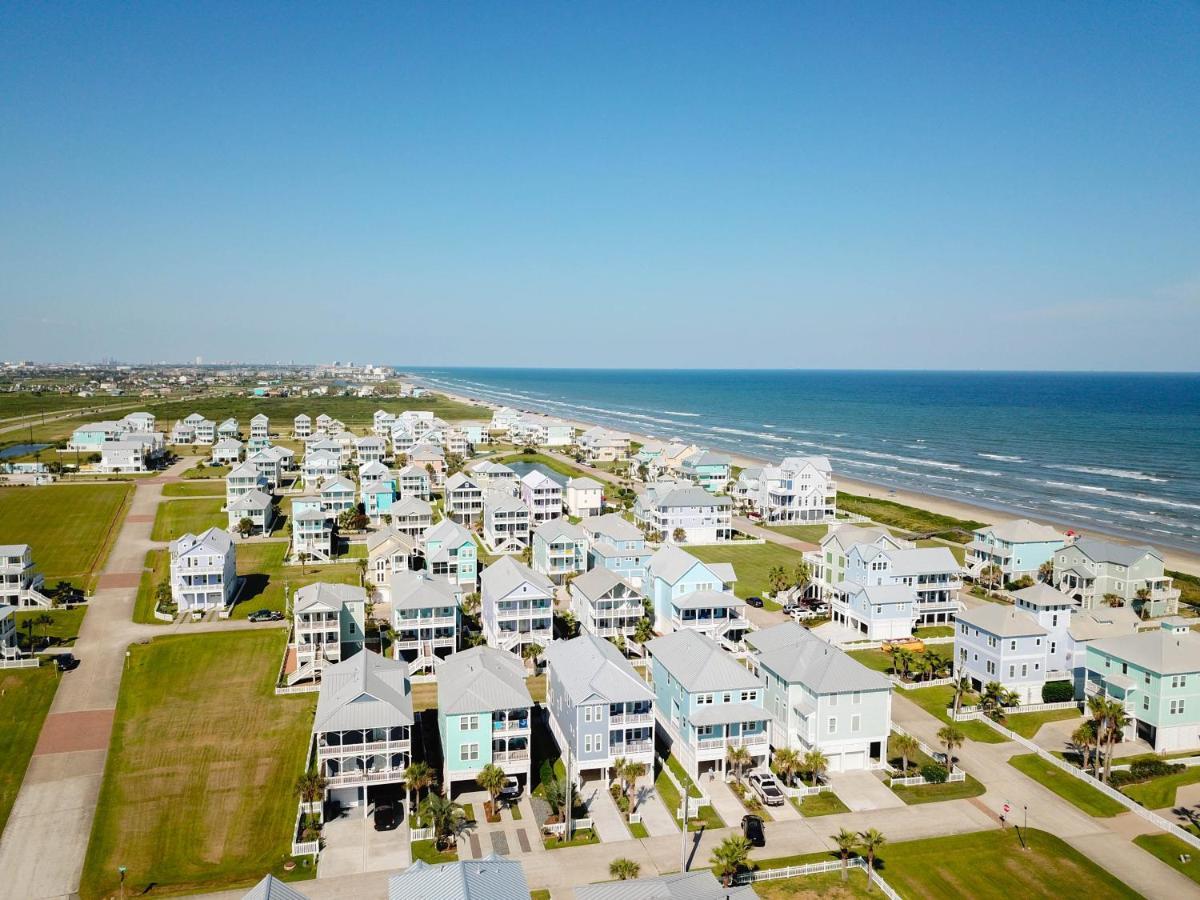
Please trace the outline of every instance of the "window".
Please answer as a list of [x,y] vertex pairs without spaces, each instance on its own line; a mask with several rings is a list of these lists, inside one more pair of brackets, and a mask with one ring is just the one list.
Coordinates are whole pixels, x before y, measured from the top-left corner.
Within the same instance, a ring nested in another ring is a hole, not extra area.
[[1011,640],[1010,643],[1010,650],[1015,651],[1017,648],[1017,641],[1015,640]]
[[701,694],[696,696],[696,705],[709,705],[713,703],[713,694]]
[[1143,695],[1142,700],[1142,706],[1143,710],[1149,710],[1149,699],[1148,695]]
[[584,713],[584,721],[589,723],[592,722],[592,706],[585,706],[583,711]]
[[853,715],[851,718],[851,732],[856,733],[860,731],[861,717],[858,715]]
[[1008,677],[1011,679],[1015,677],[1015,665],[1010,665],[1009,668]]
[[476,761],[479,757],[479,745],[475,742],[461,745],[460,752],[460,761]]
[[828,725],[827,730],[830,735],[835,734],[837,730],[837,721],[836,717],[830,717],[828,720]]
[[835,693],[829,695],[829,706],[837,706],[838,695]]
[[1056,648],[1056,642],[1051,641],[1049,647],[1049,651],[1051,655],[1055,654]]
[[479,726],[479,718],[477,714],[460,716],[459,722],[461,731],[477,730]]
[[1022,664],[1021,669],[1021,674],[1022,678],[1026,677],[1028,672],[1028,668],[1027,664]]
[[583,748],[585,753],[591,753],[593,749],[593,736],[589,734],[584,736],[584,746]]
[[741,702],[753,702],[756,698],[756,691],[751,690],[741,692]]
[[1144,684],[1148,685],[1151,683],[1151,679],[1149,671],[1145,671],[1144,674]]

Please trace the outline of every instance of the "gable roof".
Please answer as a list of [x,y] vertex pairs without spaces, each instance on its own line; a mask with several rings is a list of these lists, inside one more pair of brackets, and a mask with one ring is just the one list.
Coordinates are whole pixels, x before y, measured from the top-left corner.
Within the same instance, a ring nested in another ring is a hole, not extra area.
[[587,537],[582,528],[563,517],[560,517],[542,522],[534,531],[534,535],[546,542],[553,542],[561,539],[575,542],[586,541]]
[[272,504],[273,498],[258,488],[254,488],[242,494],[227,504],[227,511],[250,511],[269,508]]
[[228,554],[232,548],[233,544],[232,538],[227,531],[216,527],[212,527],[198,534],[186,534],[171,543],[170,547],[171,555],[175,556],[195,550],[212,553]]
[[320,606],[330,610],[341,610],[346,603],[357,603],[366,604],[366,591],[361,587],[351,585],[317,582],[300,588],[294,593],[293,608],[294,612],[304,612],[316,606]]
[[312,733],[382,727],[410,726],[414,723],[407,662],[385,658],[372,651],[364,649],[345,660],[325,669],[322,678]]
[[656,490],[653,484],[643,497],[649,506],[660,508],[691,507],[727,507],[732,505],[732,500],[727,496],[711,494],[703,488],[693,484],[667,483],[663,489]]
[[1066,594],[1043,582],[1038,582],[1033,585],[1013,592],[1013,596],[1031,606],[1040,608],[1064,605],[1076,605],[1074,600]]
[[242,900],[307,900],[306,895],[301,894],[286,883],[279,880],[269,873],[249,891],[243,896]]
[[547,662],[573,704],[585,703],[594,698],[609,702],[629,702],[654,699],[654,694],[643,678],[638,675],[623,654],[609,641],[589,633],[585,633],[573,639],[551,642],[544,655]]
[[632,880],[607,882],[577,886],[574,890],[576,900],[754,900],[758,897],[752,886],[723,887],[709,869],[698,869],[689,872],[653,877],[643,877]]
[[405,870],[390,877],[388,883],[388,900],[528,900],[530,892],[523,868],[519,861],[507,859],[494,853],[482,859],[457,861],[431,865],[421,860],[416,861]]
[[428,502],[419,498],[410,496],[392,505],[389,511],[393,518],[404,516],[428,517],[432,517],[432,505]]
[[1178,633],[1160,630],[1098,640],[1090,645],[1098,650],[1141,668],[1162,675],[1200,673],[1200,635],[1193,631]]
[[643,539],[643,534],[637,526],[616,513],[608,513],[603,515],[583,518],[580,524],[586,532],[594,534],[601,534],[613,540],[625,541]]
[[394,574],[390,583],[391,600],[393,609],[403,608],[414,609],[452,606],[457,608],[459,591],[445,579],[428,577],[425,573],[406,571]]
[[747,635],[746,642],[758,650],[757,657],[760,663],[786,682],[803,684],[815,693],[821,694],[854,691],[890,690],[891,682],[883,675],[870,669],[793,621],[784,623]]
[[874,544],[881,538],[887,538],[892,544],[898,548],[903,546],[907,543],[896,538],[884,528],[875,526],[866,527],[850,525],[832,526],[820,543],[822,547],[832,543],[839,546],[843,552],[848,552],[850,548],[857,544]]
[[[675,584],[697,564],[703,565],[711,571],[711,567],[675,545],[665,545],[652,555],[648,564],[648,574],[652,577],[660,577],[670,584]],[[716,572],[712,573],[717,576]]]
[[984,603],[977,606],[964,609],[957,614],[957,621],[980,629],[1001,638],[1045,635],[1049,632],[1030,614],[1012,607],[989,603]]
[[438,710],[450,714],[460,714],[504,709],[529,707],[533,705],[525,681],[525,668],[523,663],[514,653],[487,646],[478,646],[452,655],[445,660],[438,670]]
[[684,629],[653,640],[645,645],[650,654],[666,668],[688,692],[762,687],[763,682],[707,637],[692,629]]
[[603,490],[603,485],[598,481],[586,476],[570,478],[566,485],[568,489],[583,490],[591,490],[598,489]]
[[536,572],[529,567],[510,556],[505,556],[483,569],[480,577],[482,593],[490,597],[503,598],[525,582],[549,597],[553,597],[555,592],[554,585],[547,576]]
[[1147,555],[1153,556],[1161,562],[1162,557],[1159,551],[1149,545],[1134,546],[1093,538],[1078,538],[1073,545],[1094,562],[1109,562],[1128,567],[1134,565]]
[[1012,543],[1056,542],[1063,543],[1066,537],[1055,528],[1037,523],[1026,518],[1021,518],[1003,522],[977,529],[976,534],[991,534],[994,538]]
[[624,584],[631,596],[643,596],[629,582],[612,570],[603,567],[597,566],[577,576],[571,583],[571,590],[578,590],[582,596],[593,601],[601,598],[615,587]]

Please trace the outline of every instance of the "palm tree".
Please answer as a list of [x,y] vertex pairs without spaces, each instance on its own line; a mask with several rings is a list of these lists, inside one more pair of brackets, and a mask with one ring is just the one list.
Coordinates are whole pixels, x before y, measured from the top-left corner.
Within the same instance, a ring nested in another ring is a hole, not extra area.
[[301,551],[298,555],[298,559],[302,569],[302,573],[304,573],[306,568],[307,563],[311,557],[309,553],[305,551]]
[[530,643],[523,646],[521,653],[523,659],[531,663],[536,670],[538,658],[544,650],[544,647],[536,643]]
[[625,880],[636,879],[640,871],[640,865],[636,862],[627,858],[619,858],[613,860],[609,866],[609,872],[611,877],[617,880]]
[[773,591],[776,595],[785,590],[789,582],[789,577],[787,571],[783,566],[778,565],[769,569],[767,575],[767,579]]
[[[436,783],[436,776],[432,768],[423,761],[411,762],[404,772],[404,779],[409,790],[413,792],[415,797],[423,790],[430,787]],[[417,806],[415,798],[409,806],[410,811]]]
[[672,533],[672,538],[675,543],[684,543],[686,540],[686,531],[681,527],[676,527]]
[[725,887],[730,887],[733,878],[745,864],[748,858],[751,847],[749,841],[741,835],[735,835],[727,838],[713,851],[710,860]]
[[908,768],[908,761],[910,757],[916,757],[919,751],[919,743],[916,738],[908,734],[897,733],[892,739],[893,750],[901,756],[904,774],[907,774]]
[[869,891],[873,884],[873,873],[875,865],[876,850],[886,842],[885,836],[876,829],[872,828],[858,834],[861,845],[866,852],[868,863],[867,869],[868,881],[867,887]]
[[990,589],[994,589],[1003,580],[1003,571],[998,565],[990,564],[982,569],[978,576],[979,582]]
[[956,720],[959,713],[964,696],[972,692],[972,685],[970,677],[964,673],[958,678],[953,686],[954,698],[954,712]]
[[1071,744],[1079,750],[1081,757],[1081,768],[1086,773],[1091,757],[1091,749],[1096,737],[1095,723],[1091,721],[1085,721],[1074,730],[1070,738]]
[[829,765],[827,756],[817,748],[804,753],[802,764],[804,771],[809,773],[813,786],[817,784],[819,780],[823,778],[827,771]]
[[939,741],[946,747],[948,768],[950,773],[954,773],[954,751],[962,745],[966,738],[963,732],[953,725],[945,725],[937,733]]
[[450,844],[465,820],[465,812],[460,805],[439,794],[430,793],[423,800],[420,807],[420,814],[428,826],[435,830],[435,845],[442,850]]
[[561,816],[566,803],[566,787],[564,782],[555,776],[542,781],[542,792],[543,798],[550,807],[552,812],[556,816]]
[[1116,742],[1123,737],[1124,730],[1132,721],[1126,712],[1123,702],[1114,699],[1108,702],[1108,730],[1106,744],[1104,780],[1106,783],[1110,780],[1113,749]]
[[614,776],[621,786],[622,793],[629,802],[629,810],[633,810],[632,791],[638,779],[644,776],[648,770],[645,763],[625,759],[624,757],[618,757],[612,765]]
[[635,642],[643,645],[654,638],[654,631],[650,618],[644,617],[636,623],[634,637]]
[[997,681],[991,681],[986,684],[980,696],[980,707],[988,717],[998,722],[1004,720],[1003,703],[1005,696],[1005,688]]
[[848,881],[848,861],[851,853],[856,851],[858,844],[858,834],[843,827],[832,839],[837,845],[842,862],[842,882]]
[[480,787],[488,792],[490,799],[491,816],[498,816],[498,811],[496,807],[496,801],[507,779],[506,773],[500,767],[489,763],[478,773],[476,780]]
[[808,586],[811,581],[811,568],[808,562],[801,560],[795,567],[793,571],[792,579],[795,586],[802,591]]
[[49,646],[49,628],[55,624],[55,617],[48,612],[44,611],[38,614],[35,619],[36,624],[42,628],[43,642],[44,646]]
[[238,533],[244,538],[248,538],[254,529],[254,524],[251,518],[247,517],[243,517],[238,521],[237,528]]
[[783,747],[775,751],[774,761],[776,770],[790,786],[793,782],[794,776],[800,769],[802,764],[798,751],[792,748]]
[[752,758],[748,749],[743,746],[735,746],[731,745],[727,747],[727,763],[734,771],[735,777],[740,784],[742,780],[742,773],[743,769],[751,764]]
[[479,592],[473,592],[464,596],[461,604],[463,613],[472,618],[478,617],[481,607],[481,597]]
[[315,769],[309,769],[300,776],[296,783],[296,791],[303,803],[311,805],[322,799],[326,785],[326,779]]

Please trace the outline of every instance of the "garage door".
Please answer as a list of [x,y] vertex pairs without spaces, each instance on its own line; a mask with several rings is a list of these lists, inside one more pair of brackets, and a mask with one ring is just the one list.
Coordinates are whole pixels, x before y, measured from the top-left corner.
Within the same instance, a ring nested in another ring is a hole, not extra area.
[[866,769],[866,756],[865,751],[859,751],[857,752],[849,752],[844,755],[843,770],[847,771]]
[[840,772],[843,770],[842,765],[842,754],[833,754],[828,757],[828,772]]

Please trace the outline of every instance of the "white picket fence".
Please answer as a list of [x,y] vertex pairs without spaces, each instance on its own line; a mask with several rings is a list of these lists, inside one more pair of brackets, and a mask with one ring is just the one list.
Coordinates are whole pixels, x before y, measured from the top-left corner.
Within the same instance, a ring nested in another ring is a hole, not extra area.
[[[889,785],[893,787],[898,786],[918,786],[928,784],[934,784],[939,783],[927,780],[924,776],[918,775],[917,776],[893,777],[889,778]],[[954,773],[949,773],[945,783],[952,783],[965,782],[966,777],[965,772],[957,769]]]
[[907,682],[894,675],[888,675],[889,679],[895,686],[899,687],[903,690],[916,690],[924,688],[948,685],[954,684],[956,680],[952,677],[924,680],[916,682]]
[[[734,884],[742,886],[761,881],[779,880],[841,871],[843,864],[841,860],[830,860],[801,865],[744,872],[734,877]],[[884,880],[876,871],[873,877],[874,884],[879,887],[881,893],[890,900],[902,900],[902,896]],[[856,857],[846,861],[847,868],[867,870],[867,859],[860,857]]]
[[1147,809],[1109,785],[1102,782],[1080,769],[1040,747],[1031,741],[986,717],[979,719],[1007,739],[1018,743],[1044,760],[1097,790],[1122,805],[1159,829],[1183,841],[1193,848],[1200,850],[1200,838],[1154,812]]
[[26,657],[8,658],[0,657],[0,669],[14,669],[35,668],[39,666],[42,658],[38,656],[32,656]]
[[898,724],[893,721],[892,728],[894,732],[914,738],[917,742],[918,748],[926,755],[935,760],[938,760],[946,755],[944,751],[935,749],[926,743],[914,734],[908,731]]
[[414,828],[410,830],[410,842],[426,840],[432,840],[436,835],[436,830],[433,828]]
[[301,820],[305,813],[305,803],[299,803],[293,825],[291,848],[292,857],[296,857],[320,854],[320,841],[299,841],[299,828]]
[[[593,819],[586,817],[580,818],[572,819],[571,823],[572,833],[582,830],[591,830],[593,826]],[[543,824],[543,831],[549,834],[562,837],[567,823],[559,822],[561,823]]]
[[[1063,701],[1061,702],[1029,704],[1010,707],[1004,707],[1005,714],[1016,714],[1063,710],[1068,709],[1078,709],[1080,704],[1076,701]],[[978,706],[965,706],[960,708],[957,714],[951,713],[957,721],[966,721],[975,720],[985,716],[984,710]]]

